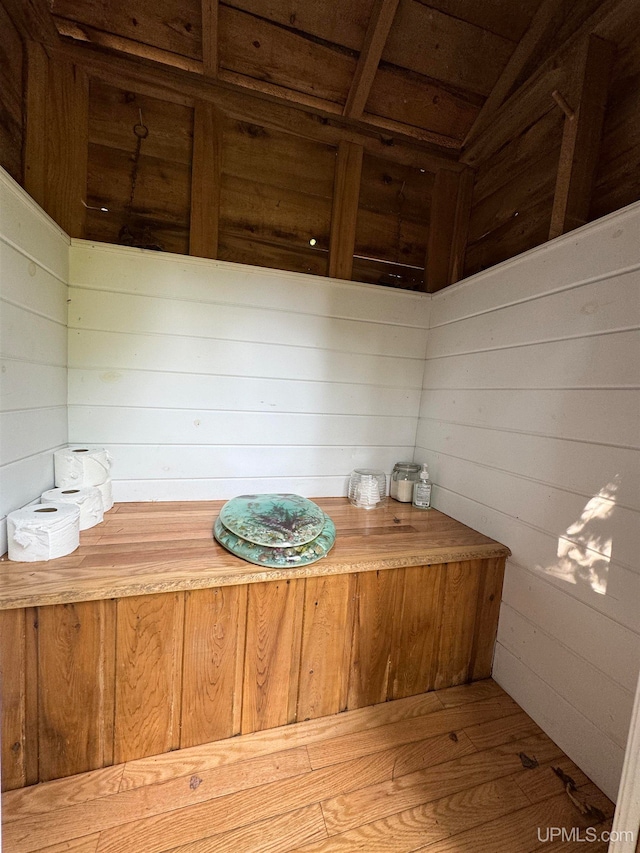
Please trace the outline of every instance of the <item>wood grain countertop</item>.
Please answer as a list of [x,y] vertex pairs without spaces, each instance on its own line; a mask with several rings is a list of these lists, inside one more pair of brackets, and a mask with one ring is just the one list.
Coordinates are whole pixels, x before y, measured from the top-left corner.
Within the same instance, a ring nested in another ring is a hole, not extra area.
[[224,501],[124,503],[115,505],[101,524],[80,534],[80,547],[70,556],[45,562],[25,563],[9,561],[6,555],[0,558],[0,610],[259,582],[300,577],[339,574],[507,556],[510,549],[433,509],[425,511],[388,499],[382,507],[369,511],[352,507],[346,498],[314,499],[335,522],[337,530],[336,544],[328,556],[308,566],[283,569],[261,568],[232,555],[212,538],[213,523]]

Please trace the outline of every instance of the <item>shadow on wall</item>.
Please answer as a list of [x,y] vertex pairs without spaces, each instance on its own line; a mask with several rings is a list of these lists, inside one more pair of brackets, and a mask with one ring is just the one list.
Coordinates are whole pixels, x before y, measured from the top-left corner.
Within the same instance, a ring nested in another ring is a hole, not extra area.
[[605,486],[592,498],[587,502],[581,515],[558,539],[557,563],[543,569],[546,573],[570,583],[585,585],[598,594],[606,595],[613,540],[610,534],[611,521],[616,505],[615,496],[620,484],[620,476],[618,473],[612,481]]

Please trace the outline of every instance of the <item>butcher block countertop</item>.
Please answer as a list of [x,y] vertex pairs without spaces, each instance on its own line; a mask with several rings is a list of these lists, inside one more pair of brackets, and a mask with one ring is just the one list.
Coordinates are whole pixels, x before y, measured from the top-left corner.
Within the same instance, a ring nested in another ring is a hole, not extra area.
[[69,556],[46,562],[22,563],[9,561],[6,555],[0,559],[0,610],[261,582],[285,578],[332,575],[508,556],[510,549],[433,509],[426,511],[389,499],[383,507],[368,511],[352,507],[346,498],[314,499],[334,521],[338,532],[335,545],[327,557],[307,566],[282,569],[263,568],[234,557],[212,538],[213,523],[224,501],[122,503],[114,506],[101,524],[80,534],[80,548]]

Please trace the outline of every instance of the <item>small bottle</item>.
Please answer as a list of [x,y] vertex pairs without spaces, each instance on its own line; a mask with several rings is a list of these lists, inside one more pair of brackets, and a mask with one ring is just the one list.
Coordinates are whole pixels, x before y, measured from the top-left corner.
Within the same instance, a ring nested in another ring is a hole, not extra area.
[[413,495],[413,499],[412,503],[414,507],[422,509],[431,509],[431,497],[432,483],[429,478],[427,465],[425,462],[419,475],[419,480],[414,484]]

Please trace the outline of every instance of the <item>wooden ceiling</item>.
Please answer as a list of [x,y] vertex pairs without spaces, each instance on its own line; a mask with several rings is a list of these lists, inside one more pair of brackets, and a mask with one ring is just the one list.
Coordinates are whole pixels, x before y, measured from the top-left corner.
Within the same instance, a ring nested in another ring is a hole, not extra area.
[[0,73],[0,160],[72,235],[414,289],[436,290],[640,197],[640,0],[209,0],[0,0],[7,63]]
[[363,121],[371,127],[432,143],[444,149],[458,150],[531,22],[541,0],[499,0],[481,4],[467,0],[367,0],[237,0],[231,3],[208,0],[149,0],[133,4],[118,0],[51,0],[56,28],[64,35],[165,64],[253,91],[272,95],[292,103]]

